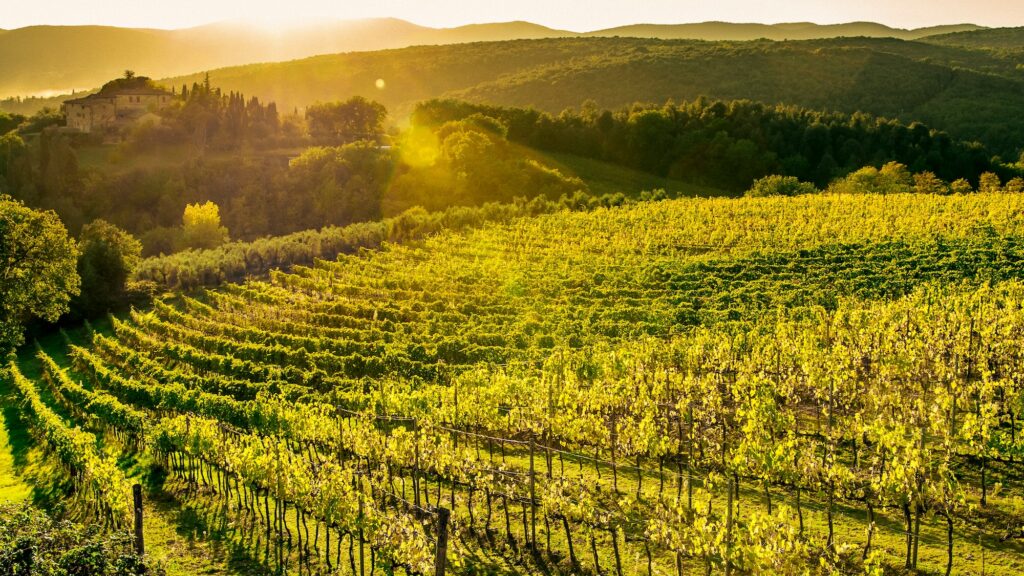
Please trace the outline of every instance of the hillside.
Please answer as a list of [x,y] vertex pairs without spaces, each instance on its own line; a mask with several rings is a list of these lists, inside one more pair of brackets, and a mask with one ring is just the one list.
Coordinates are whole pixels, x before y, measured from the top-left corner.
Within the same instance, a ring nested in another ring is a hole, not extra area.
[[[324,55],[287,62],[256,64],[218,69],[210,73],[215,86],[276,102],[280,111],[300,111],[311,102],[337,100],[359,94],[387,105],[393,118],[403,119],[416,101],[447,96],[491,104],[535,107],[553,114],[591,99],[599,108],[617,108],[637,102],[659,103],[708,97],[727,100],[744,99],[850,113],[861,111],[910,123],[919,120],[958,139],[981,142],[1009,160],[1018,158],[1024,126],[1024,69],[1020,55],[915,41],[862,38],[798,41],[715,42],[624,38],[559,38],[409,47],[401,49]],[[44,106],[59,107],[63,97],[0,104],[0,108],[28,114]],[[204,80],[200,73],[162,80],[174,88]]]
[[[226,90],[235,90],[278,102],[281,110],[300,108],[311,102],[340,99],[357,93],[382,102],[399,118],[418,100],[446,96],[502,105],[531,106],[554,113],[591,99],[601,108],[615,108],[638,102],[660,102],[700,98],[747,99],[852,113],[858,111],[909,121],[921,121],[961,139],[980,140],[1007,157],[1016,157],[1024,127],[1024,71],[1017,68],[1017,60],[979,51],[890,39],[845,39],[784,42],[713,42],[612,38],[585,38],[476,43],[458,46],[425,46],[394,50],[321,56],[291,62],[243,66],[213,71],[215,82]],[[173,86],[202,80],[199,74],[166,80]],[[378,78],[387,82],[383,91],[374,85]]]
[[853,37],[895,38],[914,41],[931,35],[981,29],[973,24],[963,24],[914,29],[901,29],[870,22],[858,22],[829,25],[822,25],[808,22],[771,24],[716,22],[688,24],[637,24],[606,29],[582,34],[591,37],[608,37],[613,36],[670,39],[691,39],[715,41],[741,41],[762,39],[779,40],[802,40]]
[[[958,5],[960,19],[1021,28],[987,28],[965,22],[905,30],[871,21],[919,25],[953,13],[902,2],[789,6],[747,0],[688,7],[679,2],[337,2],[152,4],[59,0],[63,6],[15,4],[0,15],[0,164],[0,576],[1024,576],[1024,0]],[[390,17],[340,20],[389,12],[422,22],[473,24],[441,28]],[[136,23],[154,28],[47,25],[59,22]],[[679,17],[791,23],[678,22]]]
[[[272,31],[229,22],[178,30],[164,30],[94,26],[35,26],[0,32],[0,97],[46,95],[92,88],[130,68],[157,78],[234,65],[287,60],[329,53],[379,50],[417,45],[578,36],[575,32],[556,30],[527,22],[490,23],[448,28],[431,28],[392,18],[351,21],[332,21]],[[903,30],[870,23],[822,25],[807,23],[768,25],[711,22],[698,24],[664,25],[637,25],[585,33],[584,36],[627,36],[710,40],[799,39],[863,36],[913,39],[938,32],[975,29],[975,25],[954,25],[937,29]]]
[[[91,334],[23,352],[0,383],[5,401],[21,408],[19,424],[39,431],[32,444],[74,435],[84,439],[54,457],[90,465],[69,502],[126,523],[125,493],[144,462],[158,462],[165,474],[147,486],[150,500],[173,497],[207,524],[229,528],[194,535],[203,551],[211,538],[233,552],[231,561],[260,558],[268,570],[304,565],[311,574],[368,564],[382,572],[432,573],[437,549],[453,575],[612,574],[631,576],[704,573],[797,574],[825,565],[831,574],[897,573],[1020,574],[1022,553],[1019,408],[1024,392],[1011,375],[1024,359],[1017,343],[1024,332],[1024,195],[1004,194],[947,195],[836,195],[760,199],[689,199],[523,218],[350,255],[193,296],[181,295],[111,320]],[[447,548],[435,545],[443,525],[452,528]],[[102,453],[86,430],[108,433]]]
[[978,49],[1007,50],[1024,50],[1024,27],[1017,28],[1002,28],[955,32],[927,37],[926,41],[932,43]]
[[154,77],[166,77],[226,66],[257,62],[289,60],[318,54],[386,49],[421,44],[438,44],[563,36],[567,33],[524,22],[501,23],[437,29],[420,26],[401,20],[388,18],[352,21],[331,21],[273,32],[234,23],[223,23],[178,30],[135,29],[98,26],[34,26],[8,31],[0,36],[0,97],[11,96],[61,93],[92,88],[128,69],[143,71]]

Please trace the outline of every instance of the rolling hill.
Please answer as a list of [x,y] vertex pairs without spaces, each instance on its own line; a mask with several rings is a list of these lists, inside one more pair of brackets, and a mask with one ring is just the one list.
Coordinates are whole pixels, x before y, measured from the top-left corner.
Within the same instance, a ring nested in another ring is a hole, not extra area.
[[901,29],[870,22],[857,22],[840,24],[822,25],[808,22],[771,24],[716,22],[687,24],[638,24],[612,28],[583,34],[592,37],[600,36],[604,37],[615,36],[647,38],[721,40],[739,41],[763,39],[778,40],[802,40],[847,37],[896,38],[907,40],[914,40],[937,34],[978,30],[982,28],[971,24],[961,24],[915,29]]
[[933,43],[977,49],[1006,50],[1024,50],[1024,27],[1010,28],[984,29],[954,32],[928,37],[927,41]]
[[[480,24],[445,29],[424,27],[401,20],[384,18],[348,21],[334,21],[295,27],[276,32],[230,22],[177,30],[167,30],[89,26],[34,26],[0,32],[0,97],[56,94],[92,88],[130,68],[155,77],[167,77],[226,66],[296,59],[320,54],[388,49],[420,45],[580,36],[576,33],[523,22]],[[806,23],[768,25],[711,22],[696,24],[664,25],[636,25],[584,33],[583,36],[619,36],[700,40],[804,39],[858,36],[914,39],[936,33],[978,29],[968,24],[907,31],[871,23],[821,25]]]
[[[210,71],[213,85],[277,103],[280,111],[299,111],[312,102],[342,99],[358,94],[384,103],[395,118],[402,119],[419,100],[449,97],[484,103],[535,108],[554,113],[592,100],[599,108],[617,108],[637,102],[659,103],[707,97],[726,100],[745,99],[851,113],[860,111],[908,122],[921,121],[958,139],[981,142],[1005,158],[1016,159],[1020,153],[1024,121],[1024,58],[1012,51],[970,49],[943,43],[866,37],[795,41],[708,41],[599,37],[591,38],[549,38],[439,45],[325,55],[285,62],[251,64]],[[8,112],[31,113],[44,106],[58,107],[65,96],[0,104]],[[204,72],[164,79],[163,83],[174,87],[203,81]],[[466,36],[489,33],[484,29],[465,31]]]
[[[193,517],[230,530],[188,532],[199,546],[211,540],[232,550],[231,564],[252,558],[268,568],[210,573],[269,574],[302,564],[315,574],[365,563],[360,552],[371,551],[370,571],[426,573],[449,558],[451,575],[563,576],[609,572],[624,576],[701,573],[736,558],[736,574],[803,573],[825,564],[835,574],[860,574],[866,532],[889,574],[908,564],[921,573],[1019,575],[1022,545],[1004,526],[1020,526],[1020,431],[1002,414],[1019,406],[1023,395],[1012,377],[963,377],[973,365],[995,374],[1013,374],[1021,362],[1024,197],[1017,195],[926,196],[899,194],[680,200],[527,217],[315,262],[239,285],[161,300],[36,348],[26,347],[0,380],[6,413],[31,448],[48,445],[65,469],[90,471],[73,479],[66,499],[90,497],[89,516],[130,525],[129,492],[153,461],[165,471],[158,482],[144,482],[150,502],[162,496],[189,511],[170,524],[184,533]],[[452,537],[450,547],[432,545],[446,525],[437,515],[484,537]],[[946,514],[901,514],[901,498],[947,508]],[[40,490],[64,475],[25,475]],[[780,556],[790,573],[748,559]],[[883,465],[906,472],[897,482],[878,472]],[[974,524],[983,499],[985,513],[1002,520]],[[989,404],[980,417],[970,411],[980,397]],[[286,547],[289,532],[310,546]],[[921,406],[967,406],[964,412]],[[103,445],[88,430],[109,434]],[[738,532],[735,545],[720,535]],[[157,539],[157,559],[168,551]],[[933,385],[941,377],[958,385]]]
[[[215,85],[278,102],[281,110],[292,110],[318,100],[325,101],[360,94],[383,102],[398,117],[402,117],[415,101],[446,96],[510,106],[531,106],[554,113],[591,99],[600,108],[616,108],[634,103],[690,100],[703,96],[722,99],[746,99],[851,113],[859,111],[908,121],[921,121],[961,139],[981,141],[1008,157],[1016,157],[1024,127],[1024,73],[1013,59],[986,52],[892,39],[842,39],[784,42],[715,42],[614,38],[528,40],[448,46],[424,46],[395,50],[321,56],[290,62],[228,68],[211,72]],[[170,86],[201,81],[201,74],[168,79]],[[386,88],[376,88],[376,79],[384,79]]]
[[261,30],[237,23],[222,23],[180,30],[137,29],[96,26],[34,26],[8,31],[0,36],[0,96],[50,94],[89,89],[119,75],[126,69],[143,70],[154,76],[172,76],[213,68],[257,62],[289,60],[318,54],[386,49],[421,44],[437,44],[562,36],[571,34],[524,22],[477,25],[448,29],[432,29],[396,19],[373,19],[350,21],[336,21],[292,28],[281,32]]

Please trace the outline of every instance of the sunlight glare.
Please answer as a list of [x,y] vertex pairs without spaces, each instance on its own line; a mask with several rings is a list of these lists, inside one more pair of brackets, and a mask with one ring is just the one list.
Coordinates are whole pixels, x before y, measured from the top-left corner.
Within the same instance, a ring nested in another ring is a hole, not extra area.
[[420,168],[434,165],[440,154],[440,145],[436,133],[428,128],[413,125],[403,137],[403,143],[400,148],[403,160],[411,166]]
[[322,15],[314,14],[298,13],[300,14],[282,15],[271,15],[267,14],[259,15],[252,15],[237,21],[243,26],[266,33],[280,33],[291,30],[313,26],[323,21]]

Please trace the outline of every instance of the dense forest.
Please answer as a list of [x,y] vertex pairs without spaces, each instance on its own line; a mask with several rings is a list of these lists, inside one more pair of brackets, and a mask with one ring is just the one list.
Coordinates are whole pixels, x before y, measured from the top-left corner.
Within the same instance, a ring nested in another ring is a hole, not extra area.
[[413,124],[436,125],[477,115],[498,118],[508,126],[509,139],[535,148],[565,152],[600,159],[661,175],[696,181],[735,192],[747,190],[754,179],[769,174],[786,174],[825,187],[834,179],[871,163],[878,166],[890,161],[902,162],[914,172],[930,171],[947,180],[966,178],[976,184],[982,172],[997,171],[1007,179],[1018,174],[1022,168],[992,163],[990,152],[980,145],[956,141],[946,134],[919,123],[907,124],[863,114],[827,114],[790,106],[771,106],[748,101],[716,101],[701,99],[693,102],[660,106],[637,105],[616,111],[602,110],[587,102],[579,112],[570,111],[554,116],[531,110],[478,105],[453,100],[424,102],[413,113]]
[[[327,226],[377,220],[418,206],[433,210],[495,202],[509,202],[518,196],[556,198],[588,190],[585,182],[545,165],[506,138],[506,127],[496,120],[473,118],[389,136],[384,106],[360,97],[310,106],[302,116],[279,116],[275,105],[236,93],[223,93],[206,80],[182,87],[173,106],[159,112],[162,122],[131,125],[105,135],[68,133],[51,126],[36,133],[40,119],[59,124],[60,115],[44,112],[28,119],[5,115],[7,127],[15,127],[0,140],[0,190],[32,206],[54,209],[73,234],[94,219],[104,219],[140,237],[146,254],[169,253],[188,248],[204,248],[186,235],[181,221],[187,206],[212,202],[217,208],[217,226],[224,225],[232,238],[245,240]],[[108,158],[85,165],[78,157],[107,149]],[[103,90],[117,90],[127,82],[146,83],[150,80],[140,77],[109,82]],[[177,156],[177,161],[150,164],[150,160]],[[112,148],[108,142],[112,136],[121,142]]]

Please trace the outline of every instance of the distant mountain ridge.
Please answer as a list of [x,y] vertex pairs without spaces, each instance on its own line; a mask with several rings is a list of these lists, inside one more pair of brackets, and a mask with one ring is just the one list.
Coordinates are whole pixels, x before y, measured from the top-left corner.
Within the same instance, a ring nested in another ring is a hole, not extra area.
[[62,94],[95,87],[131,68],[156,78],[184,75],[204,70],[255,63],[285,61],[323,54],[390,49],[419,45],[439,45],[470,42],[590,36],[624,36],[648,38],[709,40],[808,39],[860,36],[914,39],[932,34],[978,30],[978,26],[964,24],[908,31],[871,23],[823,25],[808,23],[773,24],[740,24],[717,22],[669,25],[639,24],[583,33],[554,29],[527,22],[476,24],[451,28],[431,28],[392,18],[326,22],[274,32],[229,22],[177,30],[91,26],[36,26],[0,31],[0,97]]
[[166,30],[96,26],[33,26],[0,33],[0,97],[62,93],[93,88],[130,68],[155,77],[175,76],[227,66],[292,60],[320,54],[388,49],[421,44],[438,44],[565,36],[573,34],[532,24],[515,22],[489,25],[475,25],[446,29],[428,28],[397,19],[374,19],[370,20],[336,21],[296,27],[278,33],[229,22],[177,30]]
[[805,40],[847,37],[889,37],[907,40],[916,40],[937,34],[981,30],[981,27],[971,24],[960,24],[914,29],[902,29],[871,22],[858,22],[824,25],[806,22],[770,24],[714,22],[689,24],[636,24],[585,33],[582,36],[615,36],[672,39],[686,39],[743,41],[761,39],[778,40]]

